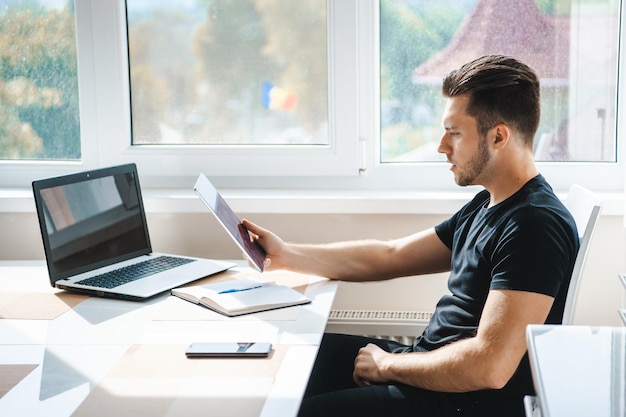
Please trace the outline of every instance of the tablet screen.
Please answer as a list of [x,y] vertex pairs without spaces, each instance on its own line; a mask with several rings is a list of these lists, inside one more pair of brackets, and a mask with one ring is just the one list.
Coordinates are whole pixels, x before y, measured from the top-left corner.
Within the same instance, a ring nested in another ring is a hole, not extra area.
[[200,174],[194,188],[199,197],[216,217],[247,258],[259,271],[263,272],[263,264],[266,254],[263,248],[255,241],[251,240],[249,233],[238,217],[222,197],[204,174]]

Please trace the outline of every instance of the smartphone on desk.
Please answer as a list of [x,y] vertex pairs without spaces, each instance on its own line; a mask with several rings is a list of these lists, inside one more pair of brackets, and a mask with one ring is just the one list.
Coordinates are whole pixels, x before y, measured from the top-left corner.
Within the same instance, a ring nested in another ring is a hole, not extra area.
[[206,342],[202,343],[192,343],[186,350],[186,356],[190,358],[209,357],[267,357],[271,350],[273,344],[265,342]]

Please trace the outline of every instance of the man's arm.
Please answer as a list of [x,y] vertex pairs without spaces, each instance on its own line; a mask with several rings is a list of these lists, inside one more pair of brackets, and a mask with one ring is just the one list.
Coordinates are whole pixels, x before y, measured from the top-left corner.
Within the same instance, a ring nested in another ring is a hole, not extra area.
[[341,242],[322,245],[293,244],[285,242],[273,233],[244,219],[244,225],[267,253],[266,264],[267,270],[284,269],[317,275],[332,279],[351,281],[366,281],[381,280],[404,276],[425,274],[446,271],[450,268],[451,251],[444,245],[432,228],[403,238],[388,241],[374,240],[364,240]]
[[421,388],[445,392],[464,392],[483,389],[498,389],[503,387],[513,375],[527,349],[525,335],[527,324],[544,324],[553,303],[553,297],[537,293],[508,290],[491,290],[485,305],[476,336],[455,342],[433,351],[424,353],[390,354],[371,344],[361,349],[355,361],[354,377],[356,382],[361,385],[394,381]]

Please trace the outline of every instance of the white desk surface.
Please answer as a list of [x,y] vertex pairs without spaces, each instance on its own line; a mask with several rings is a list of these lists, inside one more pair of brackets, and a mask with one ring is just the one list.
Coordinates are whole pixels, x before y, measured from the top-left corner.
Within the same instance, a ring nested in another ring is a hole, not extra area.
[[565,326],[534,325],[527,328],[527,336],[531,366],[538,403],[543,417],[626,417],[626,329],[613,327]]
[[[166,294],[141,302],[74,296],[52,288],[43,262],[0,261],[0,415],[91,416],[238,416],[296,416],[321,339],[337,287],[336,283],[325,279],[281,272],[274,273],[280,283],[292,281],[306,284],[304,292],[313,302],[307,305],[229,318]],[[275,346],[270,358],[232,359],[187,359],[184,352],[189,343],[203,341],[268,341]],[[241,265],[227,273],[233,275],[255,273]]]

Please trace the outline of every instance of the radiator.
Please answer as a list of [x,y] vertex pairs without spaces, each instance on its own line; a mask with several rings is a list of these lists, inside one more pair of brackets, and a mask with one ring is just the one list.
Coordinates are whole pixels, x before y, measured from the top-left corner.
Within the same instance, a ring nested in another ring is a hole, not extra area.
[[326,328],[326,332],[362,335],[390,339],[408,345],[412,344],[416,336],[420,335],[428,323],[433,312],[404,311],[356,310],[331,310]]

